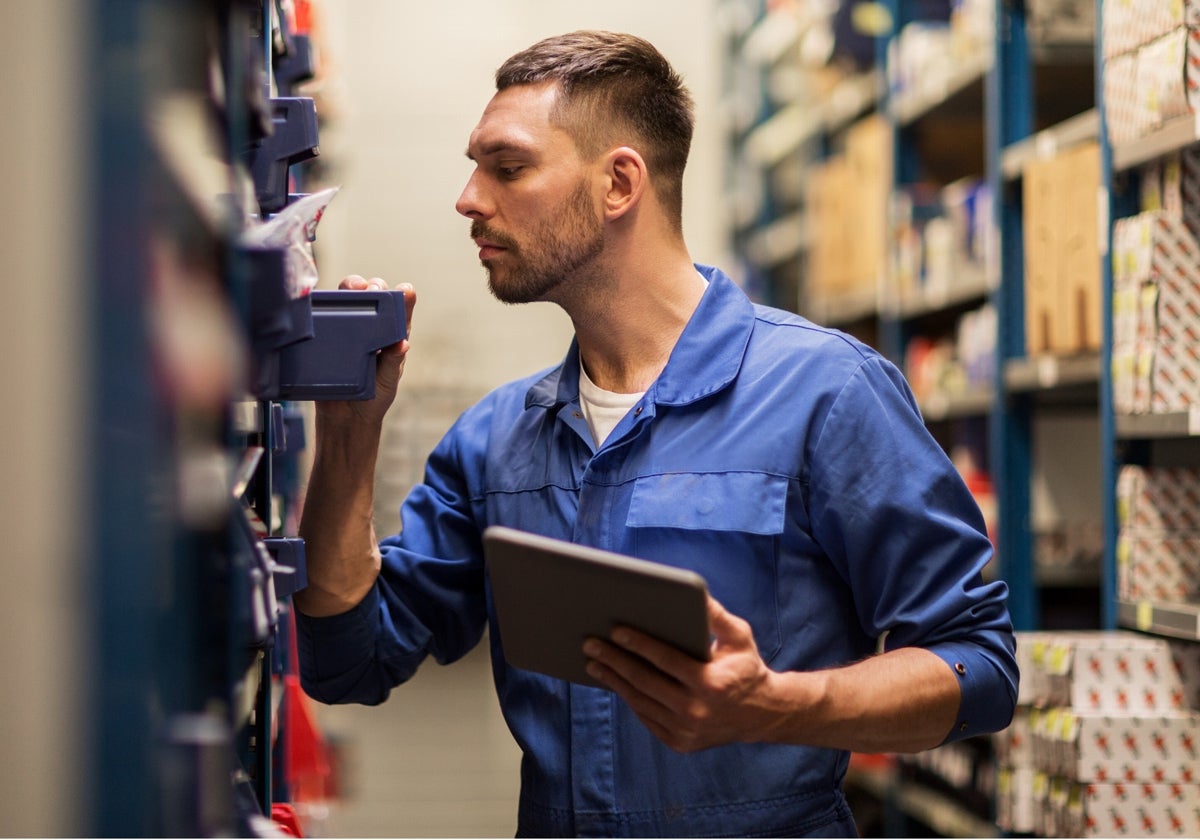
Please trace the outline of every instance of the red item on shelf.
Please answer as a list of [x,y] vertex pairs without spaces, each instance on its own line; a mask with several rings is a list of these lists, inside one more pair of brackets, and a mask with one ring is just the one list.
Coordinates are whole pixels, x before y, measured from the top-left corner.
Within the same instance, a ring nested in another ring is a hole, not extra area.
[[304,836],[299,824],[298,818],[292,805],[287,803],[274,803],[272,807],[272,821],[288,836],[300,838]]
[[[329,748],[319,728],[309,699],[302,689],[293,654],[290,666],[282,677],[282,701],[283,773],[294,801],[318,801],[328,798],[332,768]],[[292,652],[296,650],[295,616],[289,612]]]

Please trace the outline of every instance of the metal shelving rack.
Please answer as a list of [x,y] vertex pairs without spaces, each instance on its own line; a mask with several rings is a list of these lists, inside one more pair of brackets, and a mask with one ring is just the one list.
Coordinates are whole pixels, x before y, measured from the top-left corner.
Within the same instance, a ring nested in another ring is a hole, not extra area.
[[[997,309],[998,332],[993,387],[950,396],[934,396],[921,402],[922,413],[931,425],[966,422],[985,425],[999,512],[999,570],[1010,586],[1010,607],[1018,630],[1040,629],[1042,594],[1047,587],[1092,587],[1101,578],[1102,612],[1114,612],[1112,540],[1106,539],[1106,555],[1099,569],[1062,575],[1038,568],[1032,531],[1033,427],[1038,413],[1050,407],[1101,417],[1102,457],[1111,450],[1112,420],[1103,416],[1109,404],[1108,335],[1100,351],[1077,355],[1027,357],[1024,326],[1024,264],[1021,192],[1022,173],[1027,163],[1103,136],[1100,109],[1087,100],[1076,109],[1039,109],[1039,103],[1052,94],[1037,80],[1037,68],[1052,61],[1083,62],[1079,74],[1068,73],[1075,91],[1097,99],[1102,84],[1086,75],[1100,63],[1090,47],[1065,58],[1054,57],[1030,42],[1023,4],[997,0],[995,36],[991,52],[983,51],[957,66],[954,73],[900,99],[882,95],[869,106],[887,114],[893,124],[895,144],[894,185],[915,178],[920,166],[906,134],[930,113],[973,108],[984,125],[983,173],[992,194],[995,238],[986,271],[949,294],[923,299],[902,299],[874,292],[808,302],[805,314],[822,324],[854,330],[865,324],[875,332],[879,349],[895,361],[902,361],[905,342],[929,323],[988,301]],[[775,215],[767,202],[753,218],[744,218],[734,245],[753,243],[742,251],[750,262],[770,278],[771,255],[785,253],[789,259],[806,247],[804,216]],[[908,21],[910,0],[888,2],[894,35]],[[876,780],[879,795],[892,809],[904,807],[890,782]],[[1111,509],[1115,476],[1111,463],[1104,470],[1104,505]],[[981,822],[951,818],[931,822],[927,814],[924,824],[944,827],[969,824],[978,832]],[[1181,424],[1200,425],[1200,416],[1156,421],[1176,428]],[[776,144],[773,166],[800,145]],[[1157,611],[1148,620],[1143,606],[1142,621],[1187,623]],[[801,136],[795,109],[784,112],[793,125],[791,137]],[[883,37],[877,52],[881,66],[889,38]],[[1117,160],[1134,160],[1133,151],[1118,150]],[[758,22],[765,20],[766,5],[757,3]],[[1105,617],[1105,626],[1116,626],[1116,616]],[[786,247],[772,248],[767,243],[787,242]],[[811,120],[805,131],[819,130]],[[1106,512],[1105,529],[1112,527]]]
[[[1132,415],[1114,414],[1109,399],[1106,461],[1110,469],[1109,489],[1115,488],[1116,473],[1122,460],[1134,460],[1200,464],[1200,406],[1192,406],[1186,411]],[[1137,167],[1200,142],[1200,123],[1194,114],[1173,119],[1151,133],[1132,142],[1111,146],[1102,127],[1105,174],[1105,182],[1109,187],[1112,211],[1109,229],[1109,243],[1116,219],[1135,213]],[[1115,497],[1108,498],[1107,569],[1111,583],[1106,589],[1107,607],[1113,626],[1200,643],[1200,604],[1159,602],[1147,600],[1131,601],[1119,599],[1116,592],[1117,562],[1117,507]],[[1118,179],[1125,184],[1123,193],[1115,189]],[[1111,297],[1111,263],[1107,277]]]
[[[272,73],[286,62],[288,83],[304,77],[304,43],[286,36],[280,0],[158,3],[148,0],[94,3],[88,46],[94,94],[88,104],[95,138],[91,214],[96,220],[90,351],[100,362],[90,388],[91,569],[93,645],[83,684],[91,687],[93,723],[87,759],[86,834],[97,836],[277,836],[290,789],[280,751],[288,737],[279,677],[288,660],[287,597],[299,584],[299,561],[303,544],[282,534],[278,499],[287,486],[286,460],[304,440],[277,391],[282,327],[300,326],[292,343],[323,341],[317,293],[297,303],[285,294],[283,251],[246,247],[242,234],[271,213],[250,157],[266,148],[284,157],[275,210],[289,202],[287,168],[296,158],[277,144],[297,126],[282,124]],[[323,397],[310,383],[354,383],[365,369],[314,372],[306,361],[288,387],[297,400]],[[363,293],[362,303],[378,298],[373,340],[398,341],[404,314],[385,293]],[[315,154],[316,121],[311,105],[296,99],[310,146]]]

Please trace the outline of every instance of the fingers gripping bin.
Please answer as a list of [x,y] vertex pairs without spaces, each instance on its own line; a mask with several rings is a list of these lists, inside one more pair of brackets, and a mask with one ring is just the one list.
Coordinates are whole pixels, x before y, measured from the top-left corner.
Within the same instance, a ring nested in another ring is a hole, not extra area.
[[402,292],[380,291],[315,291],[311,293],[314,338],[282,348],[280,356],[280,398],[286,400],[366,400],[375,397],[375,353],[406,338],[405,306]]

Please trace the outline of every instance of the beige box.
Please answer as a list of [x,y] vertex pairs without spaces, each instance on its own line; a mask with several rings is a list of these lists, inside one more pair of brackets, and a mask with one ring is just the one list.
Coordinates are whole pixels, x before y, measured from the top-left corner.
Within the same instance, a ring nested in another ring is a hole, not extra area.
[[1139,45],[1138,20],[1135,12],[1136,6],[1135,0],[1106,0],[1101,6],[1101,26],[1103,42],[1103,55],[1107,59],[1127,53]]
[[1200,346],[1186,341],[1159,341],[1154,346],[1150,377],[1150,404],[1149,409],[1151,413],[1166,413],[1186,411],[1200,404]]
[[1200,599],[1200,532],[1182,532],[1127,528],[1120,531],[1117,546],[1118,593],[1120,599],[1132,601],[1151,600],[1163,602],[1186,602]]
[[1074,633],[1063,633],[1054,641],[1043,646],[1036,657],[1037,667],[1045,671],[1045,696],[1038,701],[1044,708],[1066,708],[1076,712],[1105,712],[1115,714],[1156,714],[1182,710],[1185,696],[1166,640],[1126,631],[1083,631]]
[[887,118],[881,115],[872,115],[857,122],[846,131],[845,153],[850,193],[846,196],[845,239],[850,248],[842,256],[849,264],[849,285],[854,290],[875,290],[886,271],[889,241],[888,212],[892,181],[892,128]]
[[1144,130],[1152,130],[1172,119],[1189,113],[1189,102],[1185,71],[1189,49],[1190,29],[1181,26],[1142,46],[1138,52],[1136,71],[1136,83],[1138,94],[1138,124]]
[[[1190,146],[1165,156],[1161,161],[1161,209],[1182,220],[1194,238],[1200,231],[1200,147]],[[1197,58],[1194,54],[1189,57],[1189,67],[1194,69]],[[1190,91],[1189,96],[1193,98],[1191,109],[1197,111],[1194,91]]]
[[1061,349],[1066,352],[1086,352],[1100,349],[1103,316],[1098,197],[1101,185],[1101,156],[1099,144],[1092,141],[1075,147],[1061,154],[1064,204],[1063,229],[1066,236],[1060,247],[1060,282],[1063,286],[1062,317],[1066,322],[1062,329],[1064,344]]
[[[1103,66],[1104,103],[1107,129],[1110,143],[1115,146],[1123,145],[1137,139],[1145,133],[1144,119],[1146,114],[1139,110],[1139,97],[1137,85],[1138,52],[1130,52],[1107,59]],[[1114,5],[1106,2],[1104,6]]]
[[1035,828],[1035,795],[1034,776],[1036,771],[1030,767],[1010,767],[1000,766],[997,772],[997,789],[996,802],[997,824],[1004,832],[1019,834],[1032,834]]
[[998,765],[1017,768],[1034,766],[1034,756],[1032,722],[1034,711],[1030,706],[1018,706],[1008,727],[992,736],[993,747]]
[[1200,717],[1191,711],[1159,716],[1123,715],[1077,712],[1063,709],[1058,716],[1046,716],[1041,731],[1035,729],[1034,740],[1047,742],[1051,760],[1038,768],[1073,781],[1084,782],[1167,783],[1194,783],[1200,780]]
[[811,225],[812,239],[809,255],[807,283],[810,293],[819,296],[832,296],[847,291],[846,248],[843,220],[847,213],[845,207],[848,185],[848,168],[844,156],[835,155],[813,168],[809,176],[806,191],[806,217]]
[[1122,529],[1194,532],[1200,531],[1200,469],[1185,467],[1144,467],[1136,465],[1124,465],[1118,474],[1116,493],[1118,522]]
[[1069,787],[1066,813],[1062,821],[1064,832],[1059,836],[1076,837],[1200,837],[1200,785],[1140,784],[1076,784]]
[[1067,342],[1061,331],[1063,323],[1057,316],[1061,310],[1059,299],[1059,264],[1058,247],[1062,217],[1060,212],[1062,180],[1058,175],[1058,165],[1054,159],[1039,159],[1027,164],[1023,176],[1024,290],[1026,350],[1028,356],[1057,352]]
[[1076,353],[1100,348],[1102,318],[1098,207],[1100,183],[1100,151],[1098,143],[1087,143],[1067,150],[1052,158],[1038,160],[1026,166],[1024,174],[1023,212],[1024,216],[1026,344],[1027,355]]

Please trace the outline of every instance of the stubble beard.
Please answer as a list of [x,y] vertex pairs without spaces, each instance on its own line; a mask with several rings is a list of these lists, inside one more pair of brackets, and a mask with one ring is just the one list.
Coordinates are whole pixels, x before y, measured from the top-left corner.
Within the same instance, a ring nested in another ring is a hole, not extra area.
[[552,300],[556,289],[589,266],[603,251],[605,239],[603,223],[595,216],[586,184],[580,184],[564,204],[562,215],[540,223],[531,232],[525,246],[519,246],[514,238],[490,230],[481,222],[472,222],[471,238],[485,238],[505,247],[504,260],[511,261],[511,265],[485,264],[491,293],[501,302],[513,304]]

